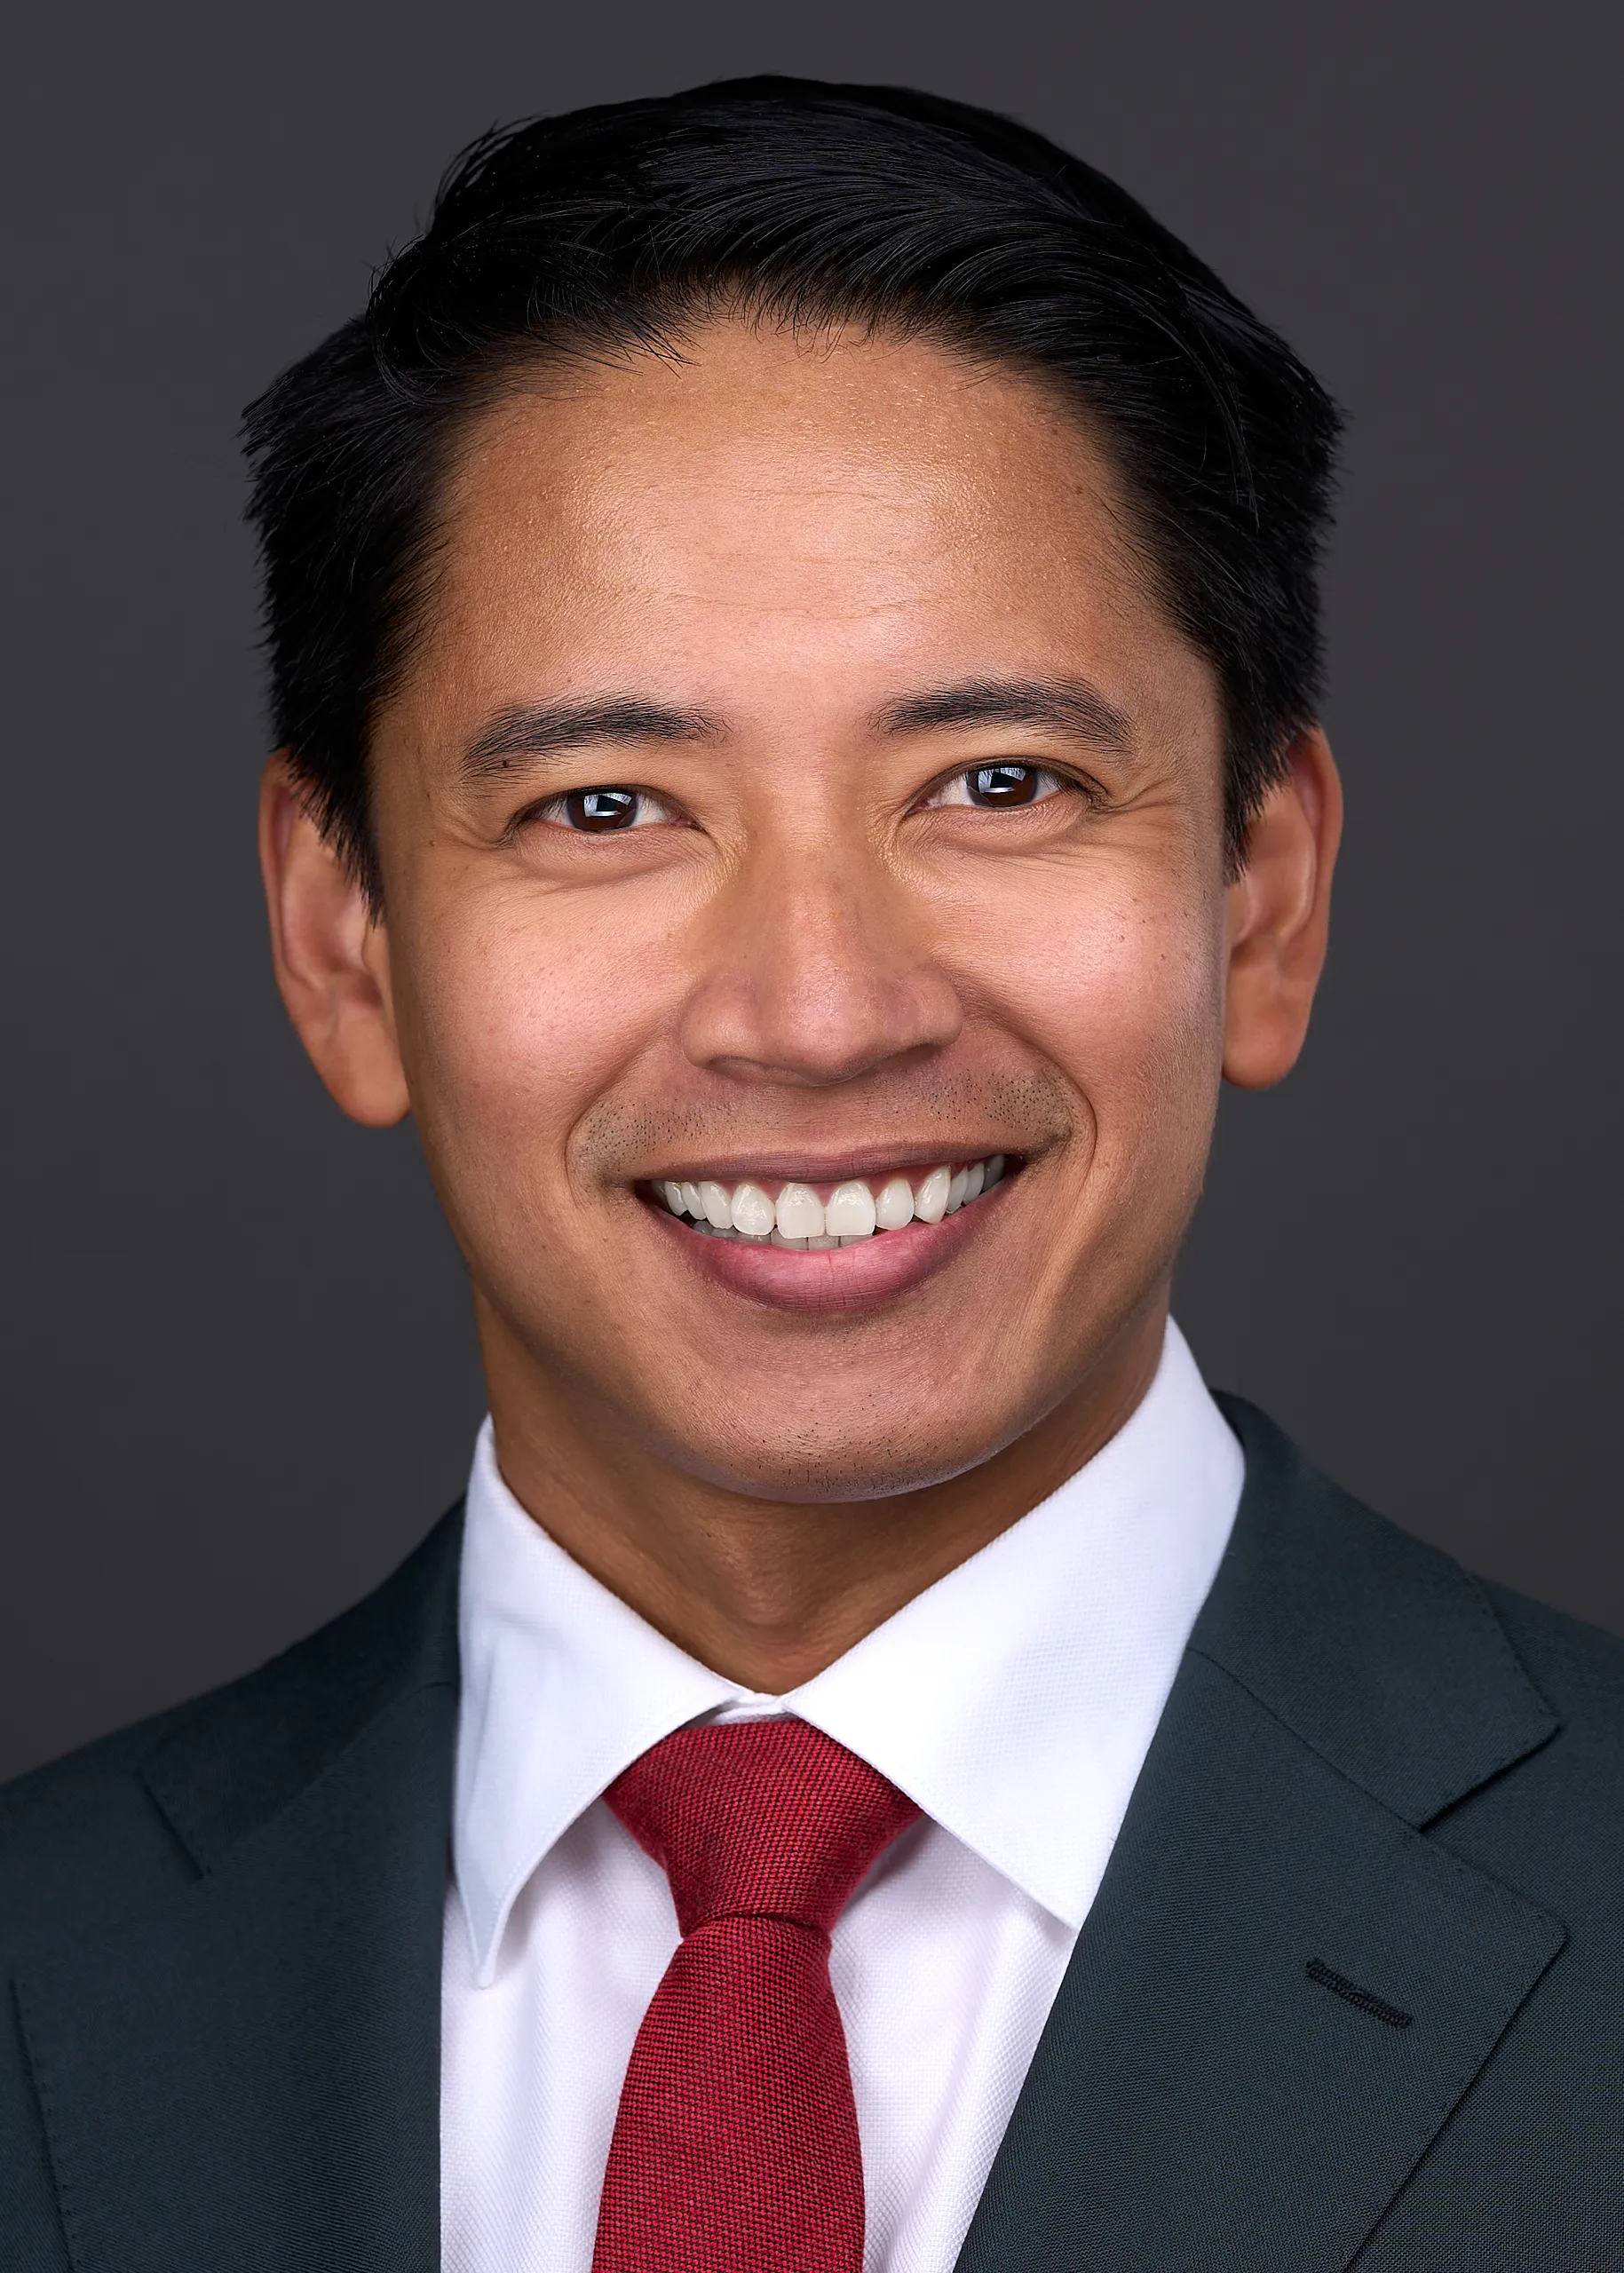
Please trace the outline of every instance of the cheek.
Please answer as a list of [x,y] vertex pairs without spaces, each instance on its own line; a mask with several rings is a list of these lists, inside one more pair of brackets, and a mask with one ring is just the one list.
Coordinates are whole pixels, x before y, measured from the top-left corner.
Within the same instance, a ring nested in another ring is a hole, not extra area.
[[1147,875],[1142,866],[1103,861],[986,912],[991,919],[972,928],[986,942],[977,977],[1000,1014],[1052,1064],[1087,1103],[1094,1133],[1095,1167],[1102,1171],[1206,1137],[1217,1091],[1222,1056],[1223,937],[1221,899],[1192,877]]
[[440,911],[414,927],[408,955],[401,1041],[415,1107],[427,1143],[445,1159],[477,1160],[481,1178],[503,1186],[523,1179],[529,1169],[558,1171],[578,1121],[671,1020],[674,1012],[662,1000],[661,978],[674,976],[675,958],[661,953],[659,935],[562,893],[552,898],[519,890],[449,896]]

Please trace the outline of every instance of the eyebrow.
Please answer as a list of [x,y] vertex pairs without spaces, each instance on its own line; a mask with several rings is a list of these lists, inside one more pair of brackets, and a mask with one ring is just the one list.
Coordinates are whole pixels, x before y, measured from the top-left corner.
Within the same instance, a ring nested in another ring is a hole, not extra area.
[[1086,682],[1067,680],[978,680],[926,690],[884,705],[874,716],[879,731],[895,734],[945,728],[1026,725],[1057,729],[1119,756],[1131,755],[1133,738],[1129,717]]
[[503,772],[519,760],[539,758],[588,747],[624,747],[640,743],[717,740],[722,729],[703,712],[666,707],[629,697],[598,701],[515,706],[495,714],[463,753],[459,768],[466,780],[478,781]]
[[[465,780],[477,783],[504,772],[517,763],[595,747],[622,748],[644,743],[715,741],[725,735],[722,725],[703,711],[667,706],[629,696],[591,701],[516,705],[495,714],[463,753],[459,768]],[[920,691],[885,704],[871,716],[876,732],[894,735],[933,730],[994,725],[1032,725],[1059,730],[1117,756],[1129,755],[1133,740],[1128,716],[1086,682],[1068,680],[973,680]]]

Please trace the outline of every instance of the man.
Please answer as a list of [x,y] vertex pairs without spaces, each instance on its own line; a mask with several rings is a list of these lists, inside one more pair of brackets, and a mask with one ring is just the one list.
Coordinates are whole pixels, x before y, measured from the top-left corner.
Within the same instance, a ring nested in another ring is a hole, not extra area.
[[1102,178],[1021,129],[925,96],[757,80],[546,122],[477,145],[359,319],[289,372],[250,413],[281,753],[266,772],[261,837],[279,984],[318,1073],[359,1121],[415,1120],[470,1271],[491,1402],[465,1501],[370,1601],[246,1681],[23,1780],[4,1802],[0,2229],[8,2269],[507,2273],[1018,2273],[1018,2269],[1577,2269],[1624,2263],[1623,1652],[1611,1641],[1470,1578],[1340,1495],[1255,1410],[1209,1398],[1167,1310],[1222,1081],[1266,1087],[1294,1063],[1322,962],[1341,802],[1317,701],[1316,573],[1336,422],[1317,383],[1196,259]]

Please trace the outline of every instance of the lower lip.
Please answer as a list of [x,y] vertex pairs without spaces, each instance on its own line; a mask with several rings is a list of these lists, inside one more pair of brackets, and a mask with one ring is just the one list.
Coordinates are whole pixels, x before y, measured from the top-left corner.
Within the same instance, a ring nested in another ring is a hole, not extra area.
[[815,1313],[858,1311],[878,1305],[923,1283],[960,1253],[994,1216],[1010,1179],[992,1192],[932,1225],[917,1222],[896,1232],[876,1233],[849,1247],[811,1251],[776,1247],[770,1243],[705,1237],[651,1202],[646,1203],[665,1237],[677,1243],[685,1262],[718,1285],[762,1304],[784,1311]]

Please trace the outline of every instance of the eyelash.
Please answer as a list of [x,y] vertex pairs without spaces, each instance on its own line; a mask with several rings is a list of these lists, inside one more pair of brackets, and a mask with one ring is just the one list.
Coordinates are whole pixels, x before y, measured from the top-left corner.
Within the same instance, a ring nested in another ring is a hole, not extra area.
[[[923,802],[927,809],[942,810],[954,806],[978,810],[1026,810],[1068,788],[1087,795],[1084,786],[1075,778],[1032,760],[992,761],[959,770],[939,783]],[[1033,795],[1001,796],[994,793],[995,777],[1004,777],[1010,789],[1033,785]],[[968,792],[961,799],[945,794],[963,786]],[[979,784],[979,794],[966,786],[973,782]]]
[[577,835],[632,833],[607,817],[601,827],[594,828],[583,814],[580,821],[570,819],[571,806],[585,807],[591,800],[633,800],[639,805],[654,807],[657,820],[668,820],[675,817],[669,805],[653,793],[627,784],[601,783],[555,796],[519,813],[509,828],[511,834],[532,821],[545,821]]
[[[1004,760],[960,769],[939,781],[920,802],[921,810],[970,809],[986,811],[1027,810],[1069,788],[1089,798],[1089,786],[1059,770],[1025,760]],[[622,818],[629,805],[654,808],[654,820],[641,819],[644,827],[675,818],[666,802],[651,792],[630,785],[605,783],[558,794],[518,815],[511,826],[511,834],[532,821],[543,821],[578,835],[633,833],[640,823],[636,818],[628,825]],[[605,809],[595,815],[590,808],[606,800]],[[955,797],[947,793],[961,787],[967,794]],[[1015,794],[1031,785],[1028,795]]]

